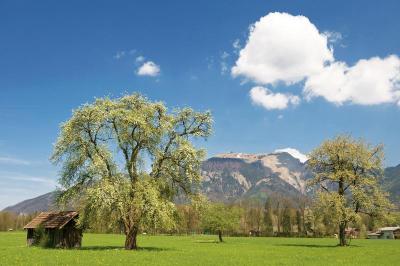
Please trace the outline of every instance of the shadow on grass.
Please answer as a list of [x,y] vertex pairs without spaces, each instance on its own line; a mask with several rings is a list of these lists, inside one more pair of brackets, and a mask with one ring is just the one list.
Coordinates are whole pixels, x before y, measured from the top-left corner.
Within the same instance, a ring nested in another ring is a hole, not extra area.
[[216,244],[223,243],[225,242],[220,242],[216,240],[199,240],[195,241],[195,243],[199,243],[212,244]]
[[[81,247],[80,250],[100,250],[98,251],[105,250],[124,250],[126,249],[122,246],[84,246],[86,247]],[[146,251],[155,252],[168,251],[173,250],[172,248],[168,248],[150,247],[138,247],[138,249],[136,250],[132,250],[132,252],[139,251]]]
[[[282,246],[295,247],[299,247],[316,248],[341,248],[341,246],[337,245],[325,245],[307,244],[278,244],[274,246]],[[345,246],[348,247],[360,247],[356,245],[348,245],[350,246]]]

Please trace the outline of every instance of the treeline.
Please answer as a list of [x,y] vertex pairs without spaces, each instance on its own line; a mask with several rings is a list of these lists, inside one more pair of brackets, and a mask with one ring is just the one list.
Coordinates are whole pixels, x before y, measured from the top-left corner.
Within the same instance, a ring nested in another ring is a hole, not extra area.
[[22,230],[25,225],[30,221],[37,215],[36,213],[32,214],[23,214],[19,215],[12,212],[4,211],[0,211],[0,231]]
[[[269,196],[265,203],[258,200],[246,200],[231,204],[225,204],[216,209],[215,212],[225,212],[225,214],[218,218],[218,213],[214,213],[209,211],[205,213],[197,212],[189,205],[178,206],[178,224],[175,232],[179,234],[204,233],[216,233],[217,229],[224,231],[225,235],[240,236],[285,236],[304,235],[306,232],[306,209],[308,202],[307,197],[299,197],[295,200],[276,193]],[[211,223],[209,219],[215,215],[217,219],[212,219]],[[219,203],[211,203],[211,205],[222,205]]]
[[[205,233],[217,233],[221,229],[226,235],[239,236],[275,236],[298,237],[318,237],[333,236],[338,233],[338,226],[336,217],[332,217],[326,211],[322,210],[317,206],[308,198],[304,196],[300,196],[296,198],[291,198],[277,193],[269,196],[265,202],[248,200],[232,204],[224,204],[225,214],[219,217],[218,214],[208,213],[205,215],[198,212],[190,206],[184,205],[178,207],[178,221],[176,229],[172,233],[182,234]],[[348,225],[350,234],[356,232],[357,237],[366,237],[368,231],[374,231],[380,227],[387,226],[395,226],[400,224],[400,212],[394,212],[393,214],[385,218],[366,215],[360,215],[361,218],[357,221]],[[211,222],[209,221],[212,216],[218,217]],[[221,212],[221,208],[217,208],[217,212]]]
[[[330,216],[328,212],[322,210],[312,201],[306,196],[288,197],[279,193],[273,193],[269,195],[267,200],[263,202],[259,200],[245,200],[230,204],[214,203],[209,203],[207,208],[202,210],[189,205],[177,205],[176,218],[176,226],[171,230],[165,230],[146,225],[142,225],[141,229],[142,233],[155,234],[217,234],[222,230],[224,235],[237,236],[275,236],[298,237],[318,237],[333,236],[338,233],[337,217]],[[358,237],[366,237],[367,231],[373,231],[380,227],[387,226],[395,226],[400,224],[400,212],[396,212],[384,219],[381,217],[372,217],[368,215],[360,215],[361,219],[354,223],[349,224],[348,227],[356,231]],[[122,223],[117,220],[110,225],[109,221],[110,217],[105,217],[102,219],[98,219],[90,223],[87,231],[91,232],[114,233],[124,233]]]
[[[324,211],[313,205],[312,201],[304,196],[290,197],[277,193],[272,193],[265,202],[258,200],[245,200],[231,204],[209,203],[207,208],[203,209],[196,208],[191,205],[178,205],[175,217],[176,223],[174,229],[168,231],[147,225],[142,225],[141,232],[151,234],[217,234],[222,231],[224,235],[237,236],[275,236],[298,237],[319,237],[332,236],[337,233],[337,225],[335,217],[331,217]],[[355,223],[349,225],[350,228],[356,229],[359,237],[365,237],[368,231],[373,231],[380,227],[400,224],[400,211],[383,220],[379,217],[373,217],[366,215],[361,215],[361,219]],[[100,233],[124,233],[123,224],[115,217],[110,216],[92,220],[85,230],[89,232]],[[0,212],[0,231],[17,230],[21,229],[38,214],[20,215],[10,212]]]

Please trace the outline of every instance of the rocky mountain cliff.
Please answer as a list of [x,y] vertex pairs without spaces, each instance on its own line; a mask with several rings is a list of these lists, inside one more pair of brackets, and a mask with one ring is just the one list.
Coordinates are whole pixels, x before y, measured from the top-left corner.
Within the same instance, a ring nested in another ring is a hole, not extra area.
[[305,164],[298,159],[286,152],[279,152],[269,154],[253,154],[233,153],[221,154],[204,161],[202,168],[202,175],[204,179],[202,186],[204,192],[211,200],[220,201],[232,201],[249,198],[265,199],[270,192],[279,192],[288,195],[306,194],[306,180],[312,176],[307,170]]

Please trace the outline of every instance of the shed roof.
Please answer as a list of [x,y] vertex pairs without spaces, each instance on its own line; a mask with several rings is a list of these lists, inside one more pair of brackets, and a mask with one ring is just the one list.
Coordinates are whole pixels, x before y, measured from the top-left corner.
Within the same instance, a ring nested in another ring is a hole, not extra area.
[[24,227],[24,229],[32,229],[36,228],[40,225],[41,225],[45,228],[52,229],[60,229],[73,219],[78,216],[78,212],[74,211],[64,211],[62,212],[42,212]]

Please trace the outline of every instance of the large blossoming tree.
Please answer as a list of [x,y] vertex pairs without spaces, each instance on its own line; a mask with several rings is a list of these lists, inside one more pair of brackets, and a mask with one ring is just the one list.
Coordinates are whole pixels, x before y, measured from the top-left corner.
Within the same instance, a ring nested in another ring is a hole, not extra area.
[[347,226],[360,220],[360,214],[364,214],[369,215],[377,219],[383,219],[388,218],[388,215],[393,207],[389,201],[386,193],[382,191],[379,182],[383,175],[383,145],[373,146],[366,143],[362,140],[356,140],[346,135],[342,135],[333,139],[325,141],[317,148],[310,153],[307,163],[316,176],[310,181],[311,185],[318,185],[320,188],[316,195],[316,199],[315,204],[319,210],[327,215],[331,218],[331,222],[337,224],[339,233],[339,246],[347,246],[345,231]]
[[212,120],[210,112],[196,112],[189,108],[179,109],[169,112],[162,102],[152,102],[138,94],[134,94],[115,99],[101,98],[90,104],[85,104],[74,111],[72,117],[61,126],[61,131],[54,149],[52,159],[54,163],[62,165],[60,182],[61,190],[59,202],[77,202],[81,207],[81,222],[91,219],[101,219],[116,220],[123,224],[126,237],[125,249],[137,249],[137,234],[142,225],[167,228],[173,226],[175,209],[173,201],[177,194],[185,194],[192,198],[196,197],[200,180],[200,166],[205,154],[204,150],[196,148],[191,141],[195,138],[205,138],[210,135]]

